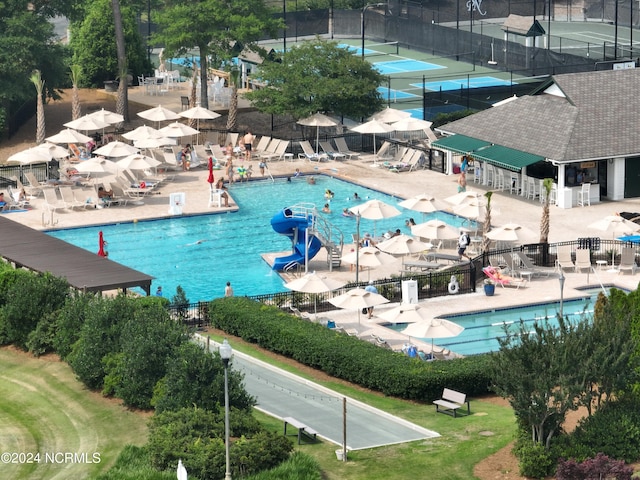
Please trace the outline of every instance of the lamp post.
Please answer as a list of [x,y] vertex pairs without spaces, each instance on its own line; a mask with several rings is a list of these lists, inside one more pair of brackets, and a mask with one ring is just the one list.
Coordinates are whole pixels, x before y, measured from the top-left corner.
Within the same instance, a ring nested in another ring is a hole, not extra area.
[[358,210],[356,214],[356,265],[355,263],[356,271],[356,286],[359,282],[359,271],[360,267],[359,262],[360,237],[360,223],[361,215]]
[[232,348],[225,338],[219,349],[219,353],[224,365],[224,386],[225,408],[225,451],[226,461],[225,480],[231,480],[229,445],[229,403],[228,380],[228,368],[230,359],[232,355]]
[[565,278],[563,274],[562,270],[560,270],[560,277],[558,278],[560,286],[560,305],[559,309],[560,317],[563,317],[563,293],[565,281]]
[[387,4],[384,3],[377,3],[373,4],[369,4],[365,5],[362,9],[361,18],[361,36],[362,34],[361,42],[362,40],[361,47],[361,56],[364,60],[365,54],[365,14],[366,10],[372,7],[377,7],[382,6]]

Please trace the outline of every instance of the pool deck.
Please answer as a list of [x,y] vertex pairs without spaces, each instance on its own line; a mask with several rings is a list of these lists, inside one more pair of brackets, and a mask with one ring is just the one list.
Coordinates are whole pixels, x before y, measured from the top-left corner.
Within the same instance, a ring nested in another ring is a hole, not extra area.
[[[42,197],[32,200],[33,210],[8,214],[7,218],[36,229],[61,228],[169,217],[169,194],[182,191],[186,194],[185,215],[223,213],[237,209],[233,197],[233,184],[229,188],[231,208],[208,207],[209,191],[206,167],[184,172],[176,172],[175,180],[162,186],[159,194],[144,198],[144,205],[115,206],[110,208],[47,213]],[[314,162],[304,160],[282,161],[268,164],[273,176],[290,176],[298,168],[305,174],[325,174],[403,198],[426,193],[442,199],[457,193],[457,175],[448,176],[427,170],[399,173],[390,172],[383,168],[373,166],[372,159],[366,157],[361,160]],[[557,272],[552,272],[548,277],[534,278],[527,287],[516,290],[497,287],[494,297],[486,297],[481,288],[475,294],[453,295],[425,301],[434,316],[524,304],[558,300],[560,292]],[[617,202],[604,202],[587,207],[569,209],[551,208],[549,242],[573,240],[579,237],[603,236],[599,232],[586,227],[591,223],[620,211],[640,211],[640,198]],[[492,198],[494,227],[513,221],[538,232],[542,208],[540,203],[502,192],[495,192]],[[616,285],[631,290],[636,289],[640,275],[627,275],[607,272],[605,268],[591,275],[588,283],[586,274],[565,273],[566,281],[563,295],[566,299],[581,296],[576,287],[604,285]],[[357,312],[336,310],[318,316],[328,317],[347,328],[356,328],[364,337],[374,333],[381,336],[394,346],[399,346],[409,338],[384,328],[362,316],[359,324]],[[310,262],[309,271],[321,272],[346,282],[355,280],[355,272],[350,270],[348,263],[330,273],[322,253]],[[401,260],[393,264],[360,273],[360,280],[385,278],[398,273]],[[159,99],[131,91],[130,98],[134,101],[156,106]],[[162,104],[179,111],[180,90],[173,95],[162,98]],[[470,183],[468,189],[484,193],[487,188]],[[375,308],[375,313],[380,313],[394,306],[390,304]],[[367,231],[369,222],[362,219],[361,232]],[[420,344],[420,349],[430,350],[430,344]],[[399,227],[407,218],[398,217]],[[422,214],[416,212],[414,216],[418,222]],[[236,161],[237,167],[247,162]],[[216,179],[223,172],[216,171]],[[255,160],[254,171],[259,171]],[[270,217],[269,213],[265,218],[266,223]]]

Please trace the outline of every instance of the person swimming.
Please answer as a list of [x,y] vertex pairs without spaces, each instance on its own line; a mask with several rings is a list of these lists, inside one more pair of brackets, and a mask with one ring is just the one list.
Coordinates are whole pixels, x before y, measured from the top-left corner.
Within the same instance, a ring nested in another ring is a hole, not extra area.
[[347,209],[348,208],[344,208],[342,212],[342,215],[346,217],[351,217],[355,216],[355,214]]

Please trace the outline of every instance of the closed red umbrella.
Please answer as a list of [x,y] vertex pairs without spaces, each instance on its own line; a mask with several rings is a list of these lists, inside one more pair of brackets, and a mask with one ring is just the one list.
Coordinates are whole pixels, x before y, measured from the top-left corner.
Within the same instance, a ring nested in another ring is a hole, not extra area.
[[209,157],[208,162],[208,168],[209,174],[207,180],[207,181],[210,185],[210,188],[213,189],[214,178],[213,171],[213,162],[212,157]]
[[107,257],[108,255],[105,249],[104,248],[106,244],[106,242],[103,237],[103,232],[99,230],[99,250],[97,254],[102,257]]

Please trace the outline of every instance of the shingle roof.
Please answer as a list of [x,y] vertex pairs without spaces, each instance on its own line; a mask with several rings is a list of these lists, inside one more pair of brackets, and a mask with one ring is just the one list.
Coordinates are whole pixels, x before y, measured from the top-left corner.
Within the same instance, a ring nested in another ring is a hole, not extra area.
[[632,69],[559,75],[552,77],[553,82],[566,98],[545,93],[522,97],[498,107],[483,111],[440,127],[442,131],[464,135],[545,157],[551,160],[566,162],[580,160],[640,155],[640,103],[637,98],[640,87],[640,70]]

